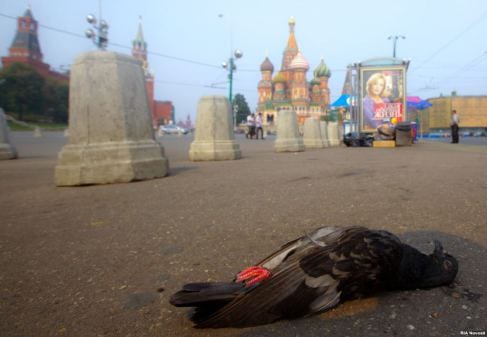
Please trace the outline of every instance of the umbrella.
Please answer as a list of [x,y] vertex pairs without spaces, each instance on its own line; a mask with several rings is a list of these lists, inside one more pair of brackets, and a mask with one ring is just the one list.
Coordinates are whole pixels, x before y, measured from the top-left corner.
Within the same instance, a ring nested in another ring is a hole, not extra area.
[[[420,97],[414,96],[408,96],[406,100],[408,109],[415,110],[417,111],[426,109],[432,106],[432,104],[426,100],[422,100]],[[421,138],[423,138],[423,128],[422,130],[423,125],[422,121],[420,121],[419,126],[420,124],[420,130]],[[418,117],[421,119],[421,114],[418,113],[417,119]]]
[[419,103],[422,99],[420,97],[416,96],[407,96],[406,99],[407,103]]
[[343,107],[348,108],[350,105],[350,95],[346,94],[342,94],[333,104],[332,102],[331,107]]
[[422,100],[420,97],[416,96],[407,96],[406,101],[407,103],[407,107],[411,109],[423,110],[427,108],[432,106],[432,104],[426,100]]
[[418,103],[417,104],[416,109],[421,110],[426,109],[432,106],[432,104],[426,100],[423,100]]

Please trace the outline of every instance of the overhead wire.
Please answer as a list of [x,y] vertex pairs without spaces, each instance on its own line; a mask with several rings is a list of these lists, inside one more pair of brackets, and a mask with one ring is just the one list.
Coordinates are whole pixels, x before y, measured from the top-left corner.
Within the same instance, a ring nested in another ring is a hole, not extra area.
[[424,61],[416,67],[415,66],[414,71],[416,71],[421,68],[442,52],[454,42],[457,40],[486,18],[487,18],[487,12],[486,10],[479,18],[469,25],[463,30],[458,34],[448,41],[442,46],[432,54]]
[[[220,66],[203,62],[198,61],[180,57],[173,56],[157,52],[152,51],[148,51],[148,54],[161,57],[189,63],[215,68],[221,68]],[[86,37],[85,35],[76,33],[39,23],[38,26],[43,28],[49,30],[68,35],[76,37],[85,39]],[[121,48],[131,50],[132,47],[118,43],[112,42],[107,43],[112,46]],[[17,18],[13,16],[2,13],[0,13],[0,16],[11,19],[16,20]]]
[[[195,60],[174,56],[162,53],[153,51],[147,51],[147,54],[150,55],[192,64],[209,67],[217,69],[221,69],[221,66],[207,63]],[[76,33],[66,30],[39,23],[38,26],[44,29],[67,35],[79,38],[85,39],[87,37],[85,35]],[[156,83],[200,87],[211,87],[213,86],[209,85],[179,82],[162,81],[155,81]],[[122,44],[108,41],[108,45],[128,50],[132,50],[132,47]],[[239,72],[251,72],[253,73],[260,72],[257,66],[256,69],[237,68]],[[16,17],[0,12],[0,16],[8,19],[17,20],[17,17]],[[339,72],[346,71],[346,69],[330,69],[335,72]],[[214,89],[226,89],[219,87],[213,87]],[[249,89],[240,89],[246,91],[254,91]]]
[[[476,20],[469,25],[463,30],[458,34],[448,41],[428,57],[421,63],[416,67],[412,67],[411,70],[415,72],[422,68],[433,59],[461,37],[477,25],[487,18],[487,10]],[[476,61],[482,59],[483,54],[471,61],[469,63],[453,73],[455,75],[461,71],[471,63]],[[451,79],[453,75],[451,75],[444,78],[443,80]],[[417,89],[419,90],[428,89],[426,84],[426,88]],[[434,68],[434,66],[431,66],[427,68]]]

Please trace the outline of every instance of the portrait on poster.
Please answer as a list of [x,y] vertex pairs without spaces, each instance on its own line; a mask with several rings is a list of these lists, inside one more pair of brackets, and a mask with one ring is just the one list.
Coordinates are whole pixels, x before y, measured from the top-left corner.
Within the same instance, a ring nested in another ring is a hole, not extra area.
[[404,75],[405,71],[403,67],[397,67],[381,68],[376,67],[372,68],[362,68],[360,76],[361,80],[361,130],[364,132],[375,132],[379,126],[385,123],[390,123],[395,124],[405,119],[405,94]]

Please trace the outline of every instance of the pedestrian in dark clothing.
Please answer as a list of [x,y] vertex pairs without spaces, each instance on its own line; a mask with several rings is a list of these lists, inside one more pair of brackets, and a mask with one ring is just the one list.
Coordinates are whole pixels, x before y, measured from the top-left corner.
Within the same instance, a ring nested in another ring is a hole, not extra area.
[[459,143],[459,126],[460,120],[456,110],[452,110],[451,123],[451,135],[452,139],[451,143]]

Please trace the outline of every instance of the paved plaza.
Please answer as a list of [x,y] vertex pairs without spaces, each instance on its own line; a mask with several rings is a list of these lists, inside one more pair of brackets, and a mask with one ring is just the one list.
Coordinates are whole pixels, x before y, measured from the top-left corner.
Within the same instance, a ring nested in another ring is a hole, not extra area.
[[[45,132],[42,138],[34,138],[32,132],[12,132],[12,140],[20,159],[0,161],[0,336],[166,336],[461,336],[473,332],[485,333],[487,326],[487,146],[423,141],[413,146],[389,149],[336,147],[293,153],[274,153],[273,138],[252,141],[236,135],[242,154],[241,160],[210,162],[190,162],[188,156],[192,135],[159,137],[171,166],[168,177],[131,183],[77,187],[55,187],[54,170],[58,154],[66,140],[61,132]],[[456,282],[451,287],[380,294],[374,297],[347,303],[327,313],[308,318],[243,329],[196,330],[187,318],[187,309],[171,307],[167,300],[184,282],[231,280],[238,271],[259,261],[285,243],[321,225],[360,225],[390,231],[426,253],[433,249],[432,239],[440,239],[447,251],[459,259],[460,269]]]

